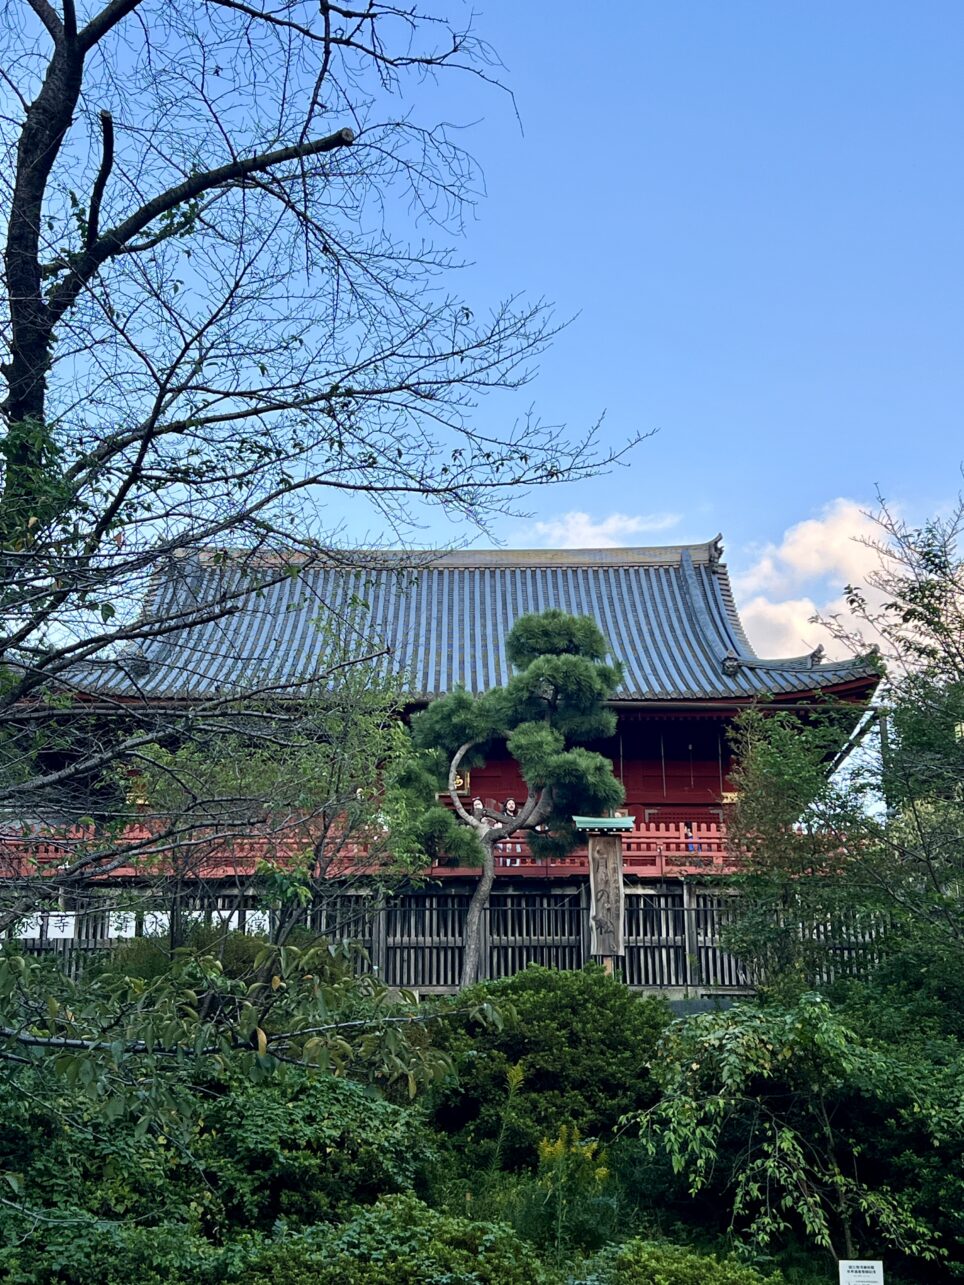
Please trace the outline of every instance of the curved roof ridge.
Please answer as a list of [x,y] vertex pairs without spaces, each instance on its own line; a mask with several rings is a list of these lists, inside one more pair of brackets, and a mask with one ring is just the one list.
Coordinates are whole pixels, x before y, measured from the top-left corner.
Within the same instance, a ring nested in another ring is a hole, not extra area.
[[[707,640],[715,643],[714,649],[725,666],[737,665],[748,670],[822,673],[865,669],[872,661],[872,656],[854,656],[838,660],[825,660],[823,644],[804,654],[790,657],[762,657],[758,655],[746,635],[735,600],[727,566],[718,560],[709,564],[713,576],[704,578],[703,585],[708,589],[717,611],[711,615],[697,585],[695,567],[685,551],[681,558],[683,580],[696,618]],[[713,629],[713,614],[724,638],[729,640],[730,649],[724,653],[718,653],[719,643]]]
[[688,549],[681,555],[680,564],[683,589],[690,606],[690,610],[702,634],[706,645],[710,653],[718,663],[722,662],[726,653],[725,643],[726,635],[721,638],[719,631],[715,630],[705,598],[698,581],[694,562]]
[[873,650],[866,654],[847,657],[838,660],[832,659],[824,659],[824,647],[820,645],[811,652],[801,656],[785,658],[764,658],[756,657],[740,662],[747,668],[758,670],[798,670],[818,672],[836,671],[850,669],[862,669],[873,663]]
[[745,631],[736,603],[727,565],[721,561],[716,566],[716,581],[718,592],[735,650],[741,661],[754,661],[759,659]]
[[662,545],[606,547],[510,549],[506,548],[470,549],[410,549],[368,548],[320,549],[316,552],[301,549],[269,550],[215,547],[189,551],[186,556],[196,553],[201,564],[230,559],[245,560],[250,567],[302,563],[351,567],[355,561],[363,568],[386,566],[405,568],[474,569],[524,567],[589,566],[678,566],[686,553],[695,565],[717,566],[722,555],[722,536],[704,542]]

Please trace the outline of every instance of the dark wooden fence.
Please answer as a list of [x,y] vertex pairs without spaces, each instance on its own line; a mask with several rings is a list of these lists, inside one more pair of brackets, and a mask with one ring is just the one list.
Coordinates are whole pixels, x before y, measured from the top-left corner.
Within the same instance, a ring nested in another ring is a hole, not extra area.
[[[731,894],[677,882],[658,886],[631,885],[626,889],[624,979],[632,989],[724,994],[751,991],[755,980],[750,969],[721,944],[737,903]],[[462,965],[463,935],[470,890],[449,887],[417,889],[380,904],[363,892],[338,893],[306,912],[306,924],[333,940],[356,942],[364,948],[362,967],[376,972],[388,985],[435,993],[456,988]],[[493,891],[483,923],[483,975],[489,979],[509,976],[532,964],[559,969],[578,969],[590,960],[588,900],[586,883],[537,887],[531,882],[524,886]],[[792,933],[820,947],[825,960],[821,980],[860,973],[879,958],[881,930],[840,918],[831,923],[774,925],[774,933]],[[62,915],[57,936],[21,938],[19,948],[31,954],[52,954],[75,976],[91,951],[113,948],[123,940],[108,931],[115,919],[100,911],[101,918],[78,916],[76,936],[63,936]],[[237,896],[226,896],[203,913],[226,927],[260,931],[265,927],[265,915]],[[158,930],[158,913],[139,915],[141,931]]]

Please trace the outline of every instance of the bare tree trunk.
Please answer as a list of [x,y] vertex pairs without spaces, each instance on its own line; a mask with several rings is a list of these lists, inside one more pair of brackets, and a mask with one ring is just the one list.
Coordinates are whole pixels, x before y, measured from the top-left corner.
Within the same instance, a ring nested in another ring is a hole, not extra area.
[[184,945],[183,884],[183,876],[179,867],[176,871],[169,913],[168,934],[169,950],[171,954]]
[[[7,381],[7,395],[3,408],[10,424],[44,420],[46,380],[52,336],[52,322],[41,289],[41,234],[43,227],[43,203],[51,171],[73,117],[81,90],[83,54],[76,42],[76,31],[61,27],[55,39],[55,48],[38,94],[26,112],[20,132],[15,175],[4,254],[10,310],[10,356],[2,371]],[[25,442],[20,444],[21,456],[8,461],[13,475],[8,481],[15,493],[21,483],[17,468],[31,465],[29,446]]]
[[847,1258],[852,1259],[857,1255],[852,1232],[852,1223],[844,1178],[836,1158],[835,1139],[824,1099],[821,1095],[818,1100],[818,1111],[827,1145],[828,1161],[838,1215],[844,1240],[844,1247]]
[[460,981],[460,990],[472,985],[480,979],[482,924],[482,917],[488,907],[489,897],[494,880],[494,860],[493,841],[487,836],[480,836],[483,852],[483,871],[474,891],[468,909],[464,932],[463,966]]

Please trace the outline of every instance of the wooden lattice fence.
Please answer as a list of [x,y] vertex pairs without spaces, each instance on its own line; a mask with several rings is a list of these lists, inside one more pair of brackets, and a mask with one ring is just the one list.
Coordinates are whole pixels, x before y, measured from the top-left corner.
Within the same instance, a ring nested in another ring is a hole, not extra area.
[[[428,993],[455,990],[461,972],[464,928],[471,890],[447,886],[408,891],[381,903],[363,890],[334,894],[305,912],[305,926],[331,939],[359,945],[359,968],[374,970],[390,986],[414,988]],[[621,974],[632,989],[697,993],[739,993],[754,989],[753,971],[723,946],[726,929],[738,909],[734,894],[675,881],[659,885],[630,883],[626,889],[625,948]],[[518,887],[496,889],[483,922],[483,975],[488,978],[510,977],[532,963],[563,970],[579,968],[590,960],[588,890],[585,881],[541,886],[530,881]],[[47,931],[20,937],[17,947],[29,954],[52,954],[75,976],[92,951],[109,949],[136,934],[163,936],[167,925],[164,911],[147,907],[135,913],[108,908],[75,916],[73,935],[70,916],[60,912],[39,925]],[[839,914],[833,920],[805,925],[774,922],[774,933],[793,933],[822,949],[828,958],[819,981],[858,974],[877,964],[884,945],[882,926]],[[191,906],[191,916],[220,927],[258,933],[269,928],[269,915],[250,897],[234,892]]]

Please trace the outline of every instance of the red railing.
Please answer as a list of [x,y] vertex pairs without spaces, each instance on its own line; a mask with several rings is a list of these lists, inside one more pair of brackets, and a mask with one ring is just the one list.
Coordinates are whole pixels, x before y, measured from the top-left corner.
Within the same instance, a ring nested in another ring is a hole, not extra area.
[[[621,833],[624,873],[647,877],[676,877],[687,874],[722,873],[735,869],[736,862],[728,857],[725,828],[717,822],[696,822],[692,824],[644,823]],[[196,844],[186,877],[220,878],[253,873],[257,862],[266,858],[283,859],[304,850],[304,837],[248,835],[239,837],[206,838]],[[57,836],[44,834],[0,833],[0,878],[51,873],[98,848],[97,838],[89,831],[74,829]],[[568,856],[548,861],[534,857],[524,839],[510,838],[496,845],[496,874],[503,877],[557,878],[588,873],[588,848],[583,845]],[[145,871],[134,864],[139,848],[153,867],[164,867],[166,858],[150,855],[152,835],[148,827],[131,827],[114,846],[123,842],[132,846],[132,862],[110,870],[108,878],[132,877]],[[345,843],[327,871],[330,878],[361,873],[374,868],[368,849],[363,844]],[[478,869],[438,863],[427,872],[434,878],[446,879],[473,876]]]
[[[724,827],[717,822],[705,822],[691,825],[667,823],[642,823],[631,831],[621,832],[624,873],[652,877],[665,877],[704,873],[724,873],[735,868],[735,863],[728,859]],[[496,875],[551,878],[588,873],[588,847],[582,846],[566,857],[547,861],[534,857],[524,841],[512,838],[496,845]],[[431,874],[443,878],[474,873],[468,868],[434,865]]]

